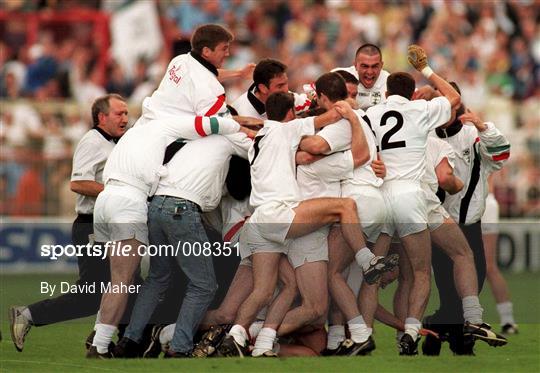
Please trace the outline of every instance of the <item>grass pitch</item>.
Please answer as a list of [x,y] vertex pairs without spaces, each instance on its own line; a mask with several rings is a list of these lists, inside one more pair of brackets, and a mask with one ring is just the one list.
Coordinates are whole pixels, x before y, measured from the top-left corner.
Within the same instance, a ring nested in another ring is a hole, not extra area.
[[[520,327],[518,335],[509,337],[509,344],[501,348],[492,348],[481,342],[476,342],[476,357],[455,357],[449,351],[447,344],[443,344],[443,351],[440,357],[399,357],[395,346],[393,330],[383,325],[376,325],[375,337],[377,348],[371,356],[356,357],[264,359],[171,359],[97,361],[85,359],[84,340],[93,326],[93,318],[85,319],[32,329],[27,337],[24,351],[20,353],[16,351],[11,341],[7,313],[9,305],[22,305],[43,299],[39,291],[40,281],[58,282],[74,280],[74,275],[0,275],[0,327],[2,334],[0,345],[0,372],[84,372],[107,371],[127,372],[176,371],[263,372],[321,372],[381,371],[386,372],[401,371],[438,371],[481,371],[486,372],[501,371],[540,372],[540,272],[506,275],[511,290],[515,315]],[[485,320],[492,323],[495,329],[499,328],[493,297],[486,287],[481,298],[485,311]],[[394,287],[389,287],[381,293],[382,303],[389,306]],[[436,287],[434,286],[428,313],[437,306]]]

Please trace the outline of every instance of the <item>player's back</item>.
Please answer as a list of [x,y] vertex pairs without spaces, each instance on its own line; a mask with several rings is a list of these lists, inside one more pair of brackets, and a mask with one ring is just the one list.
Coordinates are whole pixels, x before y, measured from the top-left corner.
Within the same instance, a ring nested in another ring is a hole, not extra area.
[[411,101],[399,95],[391,95],[384,103],[371,107],[366,111],[366,115],[377,138],[380,153],[387,170],[385,181],[400,180],[412,180],[417,181],[421,179],[425,170],[425,155],[427,138],[429,131],[445,123],[450,119],[451,109],[449,101],[443,97],[439,97],[430,101],[420,100]]
[[295,176],[296,171],[295,155],[302,136],[314,134],[313,117],[312,118],[298,119],[285,123],[268,120],[264,122],[264,128],[259,131],[248,154],[251,167],[252,190],[250,203],[254,208],[270,201],[287,202],[299,202],[301,198]]

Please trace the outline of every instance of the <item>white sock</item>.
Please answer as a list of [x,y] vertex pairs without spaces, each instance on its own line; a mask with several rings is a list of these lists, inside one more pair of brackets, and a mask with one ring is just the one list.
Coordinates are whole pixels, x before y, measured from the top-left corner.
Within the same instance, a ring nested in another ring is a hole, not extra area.
[[411,317],[407,317],[405,321],[405,333],[406,333],[412,336],[415,341],[418,337],[418,333],[421,327],[421,322],[415,318]]
[[30,311],[28,307],[27,307],[22,311],[22,315],[31,323],[33,322],[32,316]]
[[98,324],[96,327],[96,333],[93,340],[92,346],[94,346],[97,348],[97,352],[101,354],[108,352],[108,348],[113,336],[117,330],[117,327],[113,325],[102,324]]
[[264,325],[264,321],[258,320],[251,324],[248,331],[249,331],[249,335],[252,339],[257,337],[259,334]]
[[496,305],[497,310],[499,314],[500,318],[501,325],[510,324],[515,324],[515,322],[513,314],[513,306],[512,302],[508,301],[509,302],[500,303]]
[[100,319],[101,317],[101,312],[99,309],[96,316],[96,319],[94,327],[94,331],[98,330],[97,329],[97,325],[101,323]]
[[347,323],[349,327],[349,331],[351,336],[351,340],[357,343],[361,343],[367,340],[371,334],[362,316],[360,315],[348,321]]
[[345,329],[345,325],[332,325],[328,327],[327,345],[327,349],[332,350],[337,349],[341,343],[342,342],[346,339]]
[[229,335],[233,336],[236,342],[242,346],[246,346],[246,342],[249,338],[248,334],[243,326],[235,324],[229,331]]
[[169,344],[172,340],[174,335],[175,327],[176,329],[176,324],[171,324],[169,325],[168,325],[162,329],[159,335],[159,340],[161,345],[165,345]]
[[359,251],[355,254],[355,258],[358,265],[365,271],[369,268],[370,264],[370,262],[375,256],[366,246]]
[[481,324],[483,321],[483,310],[480,304],[478,296],[467,296],[462,299],[463,311],[463,316],[465,321],[474,324]]
[[252,356],[255,357],[261,356],[264,352],[273,350],[274,341],[276,337],[277,333],[274,329],[266,327],[261,329],[256,339],[254,349],[252,352]]

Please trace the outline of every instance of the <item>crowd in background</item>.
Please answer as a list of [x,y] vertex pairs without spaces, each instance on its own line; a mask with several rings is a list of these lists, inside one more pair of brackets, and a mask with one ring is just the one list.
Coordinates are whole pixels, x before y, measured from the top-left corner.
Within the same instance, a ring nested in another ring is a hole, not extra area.
[[[236,36],[226,67],[236,69],[266,57],[277,58],[287,64],[290,89],[300,92],[303,86],[336,66],[351,66],[357,47],[366,42],[379,45],[383,53],[384,68],[390,72],[410,70],[406,60],[406,46],[417,42],[427,50],[432,67],[446,78],[459,83],[463,102],[470,108],[496,124],[511,141],[512,155],[508,165],[495,176],[495,194],[501,206],[501,217],[540,217],[540,53],[540,2],[536,0],[489,1],[467,0],[440,1],[436,0],[403,1],[351,0],[269,0],[265,1],[221,0],[153,1],[159,13],[160,24],[166,47],[153,57],[141,56],[130,72],[109,56],[104,70],[98,63],[101,48],[91,26],[84,22],[42,27],[36,43],[28,43],[25,18],[4,17],[0,19],[0,144],[1,148],[0,185],[0,215],[73,215],[74,196],[69,191],[70,163],[74,147],[91,125],[89,107],[95,98],[109,92],[118,93],[129,99],[132,122],[137,118],[142,101],[158,84],[170,59],[183,47],[197,25],[204,23],[225,24]],[[88,8],[110,14],[130,4],[130,0],[0,0],[4,13],[60,12]],[[232,101],[248,87],[250,82],[236,81],[226,86],[228,100]]]

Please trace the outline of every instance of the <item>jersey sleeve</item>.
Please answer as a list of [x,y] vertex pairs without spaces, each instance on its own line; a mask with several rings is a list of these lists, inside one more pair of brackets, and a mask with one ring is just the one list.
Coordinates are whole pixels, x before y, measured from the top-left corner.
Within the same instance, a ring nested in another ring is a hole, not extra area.
[[228,135],[224,136],[230,141],[235,155],[236,155],[244,159],[248,159],[248,152],[250,147],[253,142],[253,140],[248,137],[244,132],[238,132],[233,134]]
[[482,132],[478,132],[480,140],[480,144],[479,148],[482,162],[491,172],[501,169],[503,165],[510,156],[510,144],[506,137],[497,129],[493,123],[487,122],[487,129]]
[[224,135],[236,133],[240,130],[240,126],[236,121],[231,118],[218,117],[214,116],[210,117],[200,116],[184,116],[182,117],[168,118],[166,123],[164,119],[160,121],[164,123],[171,136],[188,140],[192,140],[214,134]]
[[108,155],[100,149],[99,145],[87,138],[82,140],[78,145],[75,151],[73,159],[73,164],[71,176],[71,181],[95,181],[95,175],[100,164],[104,164],[106,162]]
[[292,121],[285,125],[285,127],[290,136],[297,138],[300,138],[304,136],[314,135],[315,131],[314,121],[314,117],[307,117],[309,118],[296,119]]
[[321,137],[329,144],[330,150],[328,154],[349,149],[350,149],[351,143],[352,132],[350,127],[350,123],[346,119],[342,119],[337,122],[329,125],[320,130],[317,135]]
[[311,173],[318,175],[320,178],[329,182],[345,180],[353,177],[354,165],[352,151],[348,150],[331,154],[309,165],[307,165]]
[[295,107],[295,113],[298,114],[303,112],[309,109],[311,105],[311,101],[308,97],[307,94],[303,93],[304,94],[293,93],[295,101],[294,103]]
[[445,97],[437,97],[427,102],[427,121],[428,131],[432,130],[448,122],[451,118],[451,106],[449,100]]

